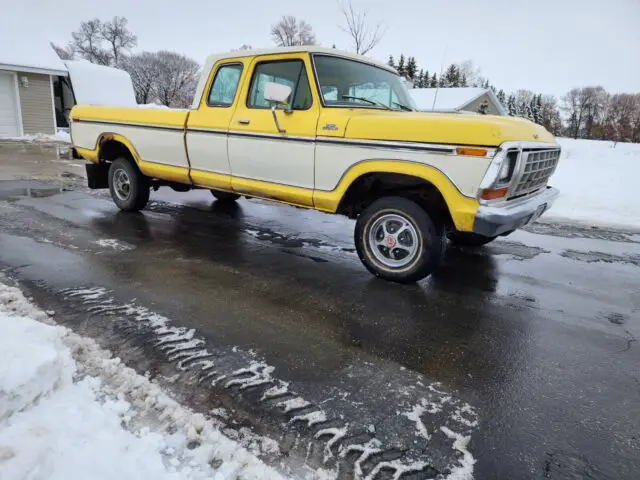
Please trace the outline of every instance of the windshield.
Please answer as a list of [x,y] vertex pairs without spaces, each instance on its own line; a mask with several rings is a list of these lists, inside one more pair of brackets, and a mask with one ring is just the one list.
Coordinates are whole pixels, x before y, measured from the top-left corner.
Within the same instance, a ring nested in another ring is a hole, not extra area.
[[340,57],[323,55],[314,55],[313,57],[323,103],[326,107],[359,107],[378,108],[396,110],[417,110],[400,76],[380,67]]

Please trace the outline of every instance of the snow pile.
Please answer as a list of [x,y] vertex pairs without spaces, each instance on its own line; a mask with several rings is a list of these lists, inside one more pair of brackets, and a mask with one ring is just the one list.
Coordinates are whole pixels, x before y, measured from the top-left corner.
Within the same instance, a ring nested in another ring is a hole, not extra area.
[[614,142],[561,138],[557,139],[562,147],[562,155],[556,171],[550,180],[549,184],[560,189],[560,197],[547,213],[543,216],[541,220],[569,220],[592,225],[611,226],[629,226],[640,229],[640,203],[638,199],[638,188],[640,176],[640,144],[620,143],[614,146]]
[[[5,24],[0,27],[0,43],[3,47],[0,51],[0,64],[12,66],[16,67],[15,70],[20,71],[20,67],[26,67],[47,70],[55,74],[62,75],[66,75],[66,69],[64,64],[53,49],[45,35],[40,32],[35,31],[32,25],[27,24],[18,26],[11,20],[12,25],[15,29]],[[27,38],[23,35],[28,31],[29,32]],[[9,19],[8,15],[5,18]]]
[[126,72],[117,68],[93,64],[85,60],[69,61],[64,62],[67,66],[77,105],[122,106],[136,106],[135,94],[130,75]]
[[32,143],[71,143],[71,138],[69,133],[63,130],[58,130],[57,134],[49,134],[39,133],[31,135],[26,135],[18,137],[2,137],[2,140],[9,141]]
[[19,290],[0,283],[0,479],[17,479],[65,480],[73,478],[88,478],[99,480],[146,478],[175,480],[278,479],[283,478],[252,454],[222,434],[209,420],[186,409],[168,397],[159,387],[112,358],[92,341],[78,336],[62,327],[41,323],[49,317],[31,305]]
[[[410,89],[409,92],[415,103],[420,111],[453,111],[458,110],[487,92],[487,89],[474,87],[451,87],[449,88],[418,88]],[[434,108],[434,99],[436,103]]]

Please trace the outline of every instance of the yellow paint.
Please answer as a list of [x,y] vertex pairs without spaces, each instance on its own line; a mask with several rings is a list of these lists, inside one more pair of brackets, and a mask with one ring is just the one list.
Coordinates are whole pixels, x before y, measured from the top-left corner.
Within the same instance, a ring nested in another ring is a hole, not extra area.
[[314,194],[314,205],[316,209],[332,213],[336,212],[341,200],[351,184],[361,176],[368,173],[384,172],[410,175],[428,181],[440,191],[448,206],[456,228],[460,231],[472,231],[473,223],[479,204],[477,200],[462,195],[444,174],[438,170],[426,165],[421,165],[409,162],[376,160],[359,163],[350,168],[344,175],[338,185],[333,191],[327,192],[316,190]]
[[201,187],[231,192],[233,191],[231,187],[231,176],[223,174],[215,173],[192,169],[191,172],[191,178],[194,185]]
[[82,105],[77,105],[72,108],[70,116],[72,120],[76,119],[83,120],[92,120],[110,122],[121,122],[173,127],[184,127],[189,113],[189,110],[182,110],[147,108],[125,107],[113,107]]
[[94,163],[98,163],[99,159],[98,153],[98,149],[89,149],[77,147],[75,147],[76,152],[84,159],[90,162]]
[[255,180],[233,177],[233,190],[238,193],[261,198],[278,201],[292,205],[313,208],[312,201],[314,191],[311,189],[302,188]]

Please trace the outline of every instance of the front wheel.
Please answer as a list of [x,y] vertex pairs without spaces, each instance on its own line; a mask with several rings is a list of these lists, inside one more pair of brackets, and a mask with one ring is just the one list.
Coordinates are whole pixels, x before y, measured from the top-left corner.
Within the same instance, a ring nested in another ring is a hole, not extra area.
[[421,206],[411,200],[401,197],[384,197],[372,203],[357,219],[355,231],[355,243],[358,254],[365,267],[375,275],[388,280],[403,283],[411,283],[427,277],[435,270],[441,261],[444,253],[445,241],[443,226],[432,218]]
[[109,169],[108,176],[108,183],[111,196],[115,204],[122,210],[128,212],[133,212],[141,210],[147,205],[150,195],[150,186],[149,179],[142,174],[137,168],[132,161],[124,158],[119,158],[114,160]]
[[498,237],[488,237],[480,235],[475,233],[467,232],[449,232],[447,236],[453,245],[460,246],[475,247],[479,247],[489,243]]

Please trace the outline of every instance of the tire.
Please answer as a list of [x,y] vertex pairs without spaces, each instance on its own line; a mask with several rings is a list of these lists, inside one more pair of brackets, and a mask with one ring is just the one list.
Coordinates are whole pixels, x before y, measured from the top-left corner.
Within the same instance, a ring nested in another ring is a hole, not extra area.
[[469,232],[450,232],[446,235],[453,245],[459,246],[472,247],[479,247],[489,243],[498,237],[488,237],[473,233]]
[[142,209],[147,205],[150,194],[150,183],[148,178],[144,176],[130,160],[125,158],[117,158],[111,165],[109,169],[108,176],[109,191],[114,202],[122,211],[129,212],[136,212]]
[[399,283],[411,283],[423,279],[432,273],[442,261],[446,244],[443,225],[432,217],[417,203],[402,197],[384,197],[377,200],[367,207],[357,219],[354,236],[356,248],[361,261],[370,272],[379,277]]
[[219,201],[222,202],[233,202],[237,201],[240,197],[240,195],[233,193],[215,190],[211,190],[212,195]]

